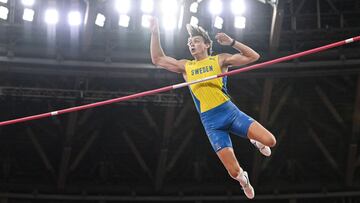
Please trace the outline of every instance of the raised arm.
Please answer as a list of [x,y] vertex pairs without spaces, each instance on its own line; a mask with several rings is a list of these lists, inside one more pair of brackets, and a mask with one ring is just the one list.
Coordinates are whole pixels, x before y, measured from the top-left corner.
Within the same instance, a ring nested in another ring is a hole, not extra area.
[[231,38],[227,35],[224,33],[218,33],[215,38],[216,38],[219,44],[224,45],[230,45],[234,48],[240,52],[241,53],[233,54],[229,54],[225,53],[219,55],[220,62],[222,67],[232,66],[236,66],[245,65],[252,62],[256,61],[260,58],[259,54],[249,47]]
[[185,66],[186,60],[178,60],[174,58],[165,55],[165,54],[161,46],[160,39],[159,28],[158,23],[156,18],[152,18],[151,20],[150,18],[151,39],[150,50],[151,55],[152,63],[156,65],[164,68],[170,71],[178,73],[185,73]]

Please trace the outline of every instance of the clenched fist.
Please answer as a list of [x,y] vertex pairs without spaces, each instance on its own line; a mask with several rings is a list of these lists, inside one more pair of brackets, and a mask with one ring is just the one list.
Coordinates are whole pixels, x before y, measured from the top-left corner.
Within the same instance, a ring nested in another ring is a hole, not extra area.
[[219,44],[224,45],[231,45],[233,41],[233,39],[226,34],[224,33],[217,33],[215,37],[215,38]]
[[151,17],[150,19],[149,17],[149,22],[150,26],[149,27],[151,32],[153,33],[157,33],[159,31],[159,27],[157,18],[155,17]]

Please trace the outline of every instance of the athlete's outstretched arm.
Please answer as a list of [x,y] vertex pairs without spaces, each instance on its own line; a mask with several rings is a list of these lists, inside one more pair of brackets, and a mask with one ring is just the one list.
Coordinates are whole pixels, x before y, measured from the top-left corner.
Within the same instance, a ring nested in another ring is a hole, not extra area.
[[[220,61],[222,61],[222,66],[230,66],[228,65],[235,66],[245,65],[247,64],[255,61],[259,59],[260,55],[252,49],[244,44],[237,41],[233,41],[233,39],[224,33],[218,33],[215,38],[216,38],[219,44],[224,45],[233,45],[231,46],[240,52],[241,53],[235,54],[228,54],[224,53],[219,55],[220,57]],[[233,44],[231,43],[236,42]]]
[[151,20],[150,18],[151,39],[150,50],[151,55],[152,63],[158,66],[160,66],[170,71],[178,73],[184,73],[185,71],[185,66],[186,60],[177,60],[174,58],[165,55],[165,54],[161,46],[160,39],[159,28],[158,23],[156,18],[152,18]]

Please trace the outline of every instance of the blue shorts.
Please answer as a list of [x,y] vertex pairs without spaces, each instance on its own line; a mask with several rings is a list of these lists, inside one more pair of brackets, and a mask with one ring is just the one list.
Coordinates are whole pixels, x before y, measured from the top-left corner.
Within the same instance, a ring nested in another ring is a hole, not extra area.
[[232,147],[232,143],[229,134],[230,132],[246,139],[249,127],[254,121],[253,119],[238,109],[231,101],[228,101],[212,109],[207,111],[200,114],[200,117],[208,137],[213,148],[216,152],[226,147]]

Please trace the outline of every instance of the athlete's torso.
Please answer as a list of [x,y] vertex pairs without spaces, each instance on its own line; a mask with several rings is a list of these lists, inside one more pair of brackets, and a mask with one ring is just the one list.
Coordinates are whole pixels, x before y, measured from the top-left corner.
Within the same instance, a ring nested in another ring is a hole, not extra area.
[[[229,100],[229,97],[227,93],[226,82],[227,84],[227,78],[226,76],[222,78],[218,78],[203,82],[191,85],[189,88],[195,103],[197,109],[199,113],[203,113],[220,105]],[[189,82],[211,76],[220,74],[222,73],[221,68],[219,64],[219,59],[218,55],[214,56],[209,56],[208,58],[198,61],[194,60],[186,62],[185,66],[186,76],[187,82]]]

